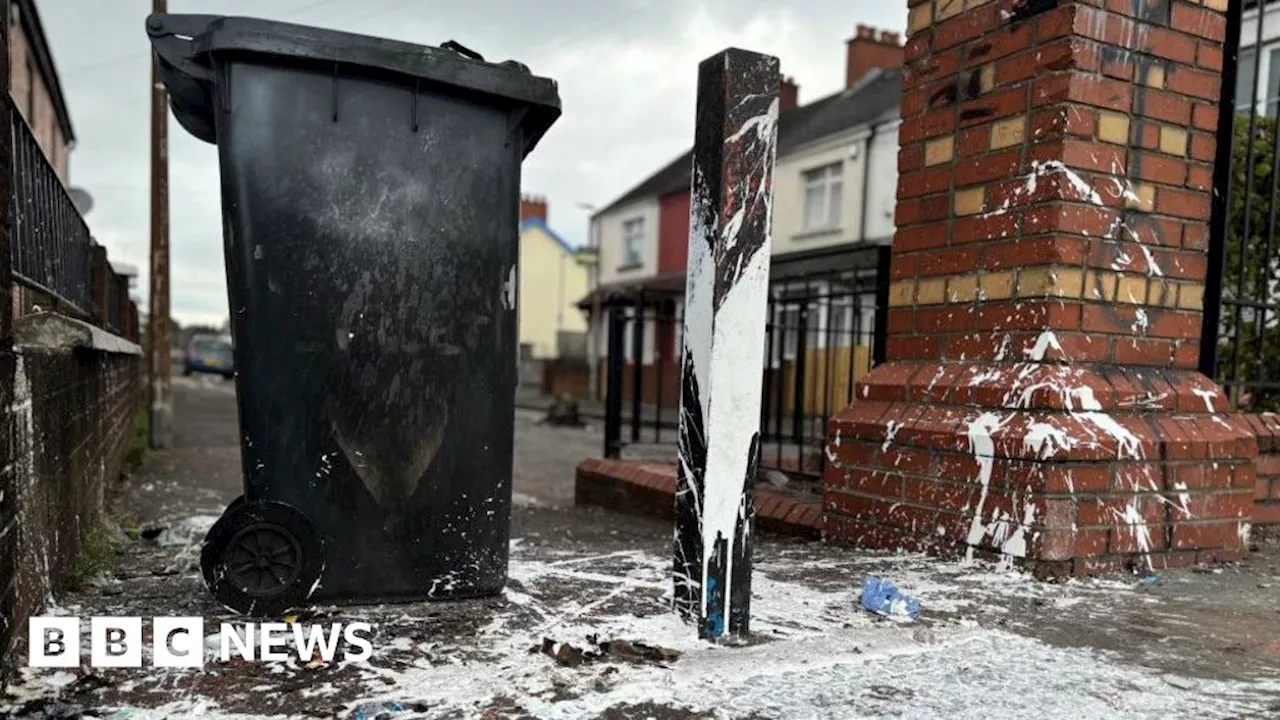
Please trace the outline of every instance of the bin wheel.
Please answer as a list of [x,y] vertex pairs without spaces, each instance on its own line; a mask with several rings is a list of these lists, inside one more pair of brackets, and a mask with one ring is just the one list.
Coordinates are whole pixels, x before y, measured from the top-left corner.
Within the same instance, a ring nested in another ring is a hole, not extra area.
[[311,522],[298,510],[279,502],[249,502],[239,499],[232,503],[210,530],[202,547],[201,564],[207,587],[222,604],[246,615],[259,616],[276,615],[304,603],[319,580],[323,567],[323,546]]

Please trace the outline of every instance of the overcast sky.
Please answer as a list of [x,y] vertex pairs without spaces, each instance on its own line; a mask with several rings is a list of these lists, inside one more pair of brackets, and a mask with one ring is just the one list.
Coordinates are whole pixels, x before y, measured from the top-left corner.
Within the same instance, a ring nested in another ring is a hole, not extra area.
[[[524,165],[524,191],[548,196],[550,224],[573,245],[585,242],[588,211],[578,205],[603,206],[691,144],[697,61],[730,45],[779,55],[784,72],[797,78],[802,104],[843,87],[845,44],[859,22],[899,31],[905,24],[905,0],[463,0],[169,0],[169,11],[266,17],[434,45],[452,38],[494,60],[516,59],[559,83],[564,114]],[[71,184],[86,188],[96,201],[88,222],[112,259],[137,265],[142,275],[137,293],[145,306],[149,239],[149,47],[143,27],[150,0],[37,0],[72,116],[77,143],[71,155]],[[227,314],[215,147],[198,142],[170,120],[170,170],[173,315],[183,323],[221,323]]]

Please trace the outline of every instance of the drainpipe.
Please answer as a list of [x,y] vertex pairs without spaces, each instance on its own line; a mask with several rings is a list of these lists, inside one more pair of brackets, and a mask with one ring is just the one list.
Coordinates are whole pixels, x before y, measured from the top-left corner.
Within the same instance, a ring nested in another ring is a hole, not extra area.
[[869,208],[869,186],[871,163],[871,150],[873,141],[876,135],[877,126],[873,124],[870,128],[870,132],[865,142],[864,163],[864,169],[862,183],[862,192],[859,237],[859,243],[864,242],[867,238],[867,232]]

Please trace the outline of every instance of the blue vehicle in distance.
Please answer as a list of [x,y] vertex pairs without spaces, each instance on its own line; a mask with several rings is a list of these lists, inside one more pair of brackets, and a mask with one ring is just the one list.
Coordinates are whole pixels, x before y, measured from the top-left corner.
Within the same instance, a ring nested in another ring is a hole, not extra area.
[[218,374],[229,380],[235,377],[235,370],[231,339],[226,336],[207,334],[196,334],[191,337],[186,347],[183,372],[184,376],[190,376],[194,373]]

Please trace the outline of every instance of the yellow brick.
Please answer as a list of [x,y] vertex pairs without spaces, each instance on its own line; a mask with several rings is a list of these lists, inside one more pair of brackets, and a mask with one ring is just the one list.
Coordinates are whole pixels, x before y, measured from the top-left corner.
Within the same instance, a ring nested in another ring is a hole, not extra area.
[[960,216],[971,215],[982,212],[985,200],[985,188],[981,187],[974,187],[954,192],[954,210],[955,214]]
[[1159,146],[1162,152],[1176,155],[1185,156],[1187,151],[1188,137],[1187,132],[1183,129],[1167,126],[1161,126],[1159,138]]
[[1074,298],[1081,297],[1083,281],[1083,271],[1073,268],[1049,267],[1033,267],[1020,270],[1018,280],[1018,298],[1044,297],[1049,296],[1055,297]]
[[1147,303],[1147,277],[1138,275],[1120,275],[1118,283],[1116,302],[1141,305]]
[[1014,284],[1013,273],[1009,271],[988,273],[980,277],[980,287],[981,297],[986,300],[1004,300],[1012,297]]
[[1149,87],[1164,89],[1165,84],[1165,70],[1162,64],[1156,63],[1152,63],[1147,70],[1145,78],[1139,78]]
[[1025,140],[1025,129],[1026,125],[1025,116],[1019,116],[999,121],[992,125],[991,136],[991,149],[1000,149],[1023,144]]
[[927,142],[925,146],[925,166],[931,166],[949,162],[954,158],[954,136],[946,136],[948,137],[938,138]]
[[1132,186],[1130,194],[1126,194],[1125,201],[1126,208],[1137,210],[1144,212],[1153,212],[1155,203],[1155,194],[1156,190],[1153,185],[1139,183]]
[[932,2],[927,2],[910,9],[908,23],[908,34],[914,34],[929,27],[932,23]]
[[968,302],[974,300],[978,294],[978,277],[976,275],[954,276],[947,280],[947,302]]
[[1101,300],[1109,302],[1114,302],[1116,295],[1117,277],[1115,273],[1094,270],[1090,270],[1086,273],[1083,298],[1087,300]]
[[1054,276],[1054,282],[1051,294],[1057,297],[1068,298],[1082,298],[1084,274],[1079,268],[1056,268]]
[[1176,307],[1178,293],[1178,289],[1176,284],[1154,278],[1149,278],[1146,304],[1152,306]]
[[980,68],[979,75],[979,91],[981,95],[991,91],[994,86],[994,77],[995,67],[994,63],[988,63]]
[[909,306],[914,303],[915,287],[916,284],[914,279],[893,282],[890,288],[890,292],[889,303],[891,307],[900,307]]
[[1204,286],[1197,284],[1184,284],[1180,286],[1178,294],[1178,307],[1185,309],[1199,310],[1203,310],[1203,304]]
[[986,4],[993,1],[991,0],[967,0],[965,6],[967,10],[976,8]]
[[1125,145],[1129,144],[1129,118],[1121,114],[1103,111],[1099,113],[1098,139],[1106,142]]
[[1228,6],[1228,0],[1204,0],[1205,6],[1213,10],[1226,13]]
[[927,305],[942,304],[944,301],[944,297],[946,278],[923,278],[919,280],[916,303],[919,305]]
[[935,0],[936,6],[936,20],[941,21],[959,14],[965,9],[965,4],[964,0]]

